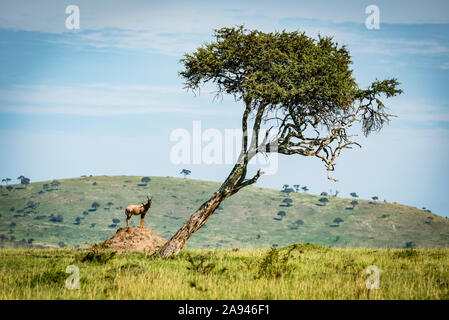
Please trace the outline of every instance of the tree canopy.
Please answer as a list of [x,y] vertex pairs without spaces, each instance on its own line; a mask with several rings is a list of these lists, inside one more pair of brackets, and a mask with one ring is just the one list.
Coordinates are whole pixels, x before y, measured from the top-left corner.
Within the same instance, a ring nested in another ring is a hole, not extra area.
[[[341,46],[330,37],[319,36],[314,39],[299,31],[288,32],[284,31],[267,33],[256,30],[247,30],[242,26],[215,30],[213,42],[205,44],[191,54],[187,54],[181,60],[185,69],[179,73],[185,80],[185,87],[198,93],[201,86],[209,82],[215,84],[217,90],[215,95],[230,94],[238,101],[243,101],[245,105],[242,125],[243,131],[247,132],[247,122],[249,114],[253,112],[255,124],[253,129],[258,132],[262,121],[278,129],[275,141],[263,146],[256,141],[255,149],[289,155],[316,156],[325,163],[330,180],[330,171],[334,171],[335,161],[342,150],[359,144],[351,139],[352,135],[346,132],[355,123],[360,123],[365,135],[380,129],[391,117],[381,99],[383,97],[389,98],[402,92],[396,79],[376,80],[366,89],[361,89],[354,78],[350,66],[352,62],[348,49],[343,45]],[[247,141],[244,137],[243,148],[247,148]]]

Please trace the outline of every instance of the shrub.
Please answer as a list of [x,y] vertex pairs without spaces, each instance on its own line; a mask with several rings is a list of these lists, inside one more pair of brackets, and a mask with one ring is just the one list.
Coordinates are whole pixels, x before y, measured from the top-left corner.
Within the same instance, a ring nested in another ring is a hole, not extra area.
[[285,249],[279,249],[275,248],[273,243],[273,246],[266,254],[258,264],[258,270],[256,278],[278,278],[287,275],[292,271],[293,267],[289,262],[292,256],[292,253],[297,249],[296,245],[291,246],[286,252]]
[[105,264],[115,257],[116,253],[115,251],[106,250],[102,250],[102,251],[96,249],[92,249],[92,250],[77,255],[76,258],[79,262],[86,262],[100,264]]
[[39,284],[40,285],[63,285],[68,275],[67,273],[61,270],[50,269],[52,270],[47,270],[40,274],[36,275],[34,275],[31,279],[30,284],[32,288]]
[[56,216],[52,216],[50,219],[51,222],[60,223],[64,222],[63,221],[63,216],[64,215],[60,214],[59,215],[55,217]]
[[415,247],[415,243],[412,241],[408,242],[407,241],[404,247],[407,248],[413,248]]
[[214,263],[208,261],[212,258],[210,254],[204,255],[192,255],[188,252],[185,257],[189,264],[186,269],[203,274],[208,274],[214,270],[216,266]]
[[[414,258],[418,256],[418,251],[411,247],[404,249],[397,252],[394,252],[393,256],[396,258]],[[412,241],[411,243],[413,243]]]

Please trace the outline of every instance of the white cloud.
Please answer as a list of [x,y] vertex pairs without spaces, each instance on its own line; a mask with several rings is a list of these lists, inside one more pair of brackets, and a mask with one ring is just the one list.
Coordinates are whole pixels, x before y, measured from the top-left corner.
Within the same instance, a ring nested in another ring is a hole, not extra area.
[[417,122],[449,122],[449,105],[441,103],[428,102],[418,101],[411,101],[404,99],[400,99],[391,105],[391,113],[397,115],[399,120]]
[[[70,31],[65,28],[65,8],[72,1],[60,1],[44,0],[31,2],[23,0],[3,0],[0,5],[0,28],[6,28],[64,34],[56,41],[76,46],[87,46],[96,48],[147,49],[169,55],[179,55],[195,48],[210,39],[213,28],[243,24],[250,28],[256,28],[266,31],[279,30],[285,27],[285,21],[302,21],[302,25],[294,25],[295,29],[300,28],[312,35],[319,33],[333,35],[343,43],[351,43],[362,52],[396,55],[401,53],[418,54],[447,54],[449,50],[447,46],[433,40],[413,41],[406,39],[379,39],[362,37],[355,33],[340,31],[329,25],[333,23],[352,22],[359,23],[364,29],[365,7],[371,3],[357,0],[315,1],[286,1],[282,2],[258,1],[257,5],[252,1],[230,1],[213,3],[202,1],[165,1],[161,3],[140,0],[126,1],[96,1],[80,0],[76,2],[80,9],[81,31]],[[387,1],[379,0],[375,3],[380,7],[381,23],[449,23],[449,4],[444,1]],[[307,26],[307,20],[320,20],[324,27]]]
[[185,92],[182,88],[173,86],[123,85],[114,85],[103,83],[96,83],[87,85],[67,86],[27,85],[18,85],[8,89],[0,89],[0,112],[28,114],[60,114],[93,116],[137,114],[160,114],[175,113],[179,115],[232,116],[236,110],[228,108],[210,107],[210,97],[195,98]]
[[444,63],[439,67],[444,70],[449,70],[449,62],[446,62]]
[[[75,3],[80,7],[81,29],[117,28],[131,30],[148,30],[156,33],[162,30],[169,32],[203,32],[219,26],[241,23],[242,19],[256,23],[270,23],[286,17],[323,20],[332,23],[349,22],[364,23],[366,17],[365,8],[373,3],[369,1],[352,0],[282,1],[225,1],[221,2],[199,1],[164,1],[130,0],[126,1],[100,0],[79,0]],[[0,14],[0,27],[16,28],[23,30],[34,30],[46,32],[65,32],[65,8],[74,2],[69,0],[42,0],[38,1],[16,0],[2,0]],[[420,23],[449,23],[448,2],[443,0],[430,0],[426,1],[412,0],[406,2],[400,1],[377,0],[375,4],[379,6],[381,23],[397,23],[401,24]]]

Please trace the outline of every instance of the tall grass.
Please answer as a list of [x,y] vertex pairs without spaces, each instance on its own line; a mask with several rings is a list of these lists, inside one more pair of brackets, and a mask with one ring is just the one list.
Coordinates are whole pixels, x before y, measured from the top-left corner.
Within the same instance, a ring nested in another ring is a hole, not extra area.
[[[0,250],[0,299],[449,299],[449,249],[330,249],[322,246],[302,244],[279,249],[239,250],[186,250],[180,255],[168,259],[154,258],[139,253],[113,255],[109,252],[93,252],[70,249],[49,250],[11,249]],[[64,274],[67,266],[75,264],[80,270],[80,290],[70,290],[65,288]],[[380,269],[380,289],[367,290],[366,285],[366,267],[374,265]]]

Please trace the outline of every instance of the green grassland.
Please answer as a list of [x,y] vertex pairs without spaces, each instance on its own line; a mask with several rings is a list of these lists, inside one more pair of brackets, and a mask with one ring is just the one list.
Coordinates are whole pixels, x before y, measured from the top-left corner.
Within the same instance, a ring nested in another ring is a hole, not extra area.
[[[154,258],[138,253],[116,254],[106,251],[95,252],[81,249],[0,249],[0,300],[7,299],[449,299],[449,249],[340,249],[307,244],[300,244],[279,249],[218,249],[186,250],[179,255],[168,259]],[[80,290],[68,290],[65,285],[68,275],[65,271],[68,265],[75,265],[79,268]],[[379,268],[379,289],[368,290],[366,286],[367,275],[366,270],[371,264]]]
[[[248,187],[222,203],[205,226],[192,236],[187,245],[189,249],[226,248],[263,248],[308,242],[333,247],[347,248],[351,247],[368,248],[403,248],[407,246],[426,248],[449,247],[449,219],[412,207],[379,201],[358,200],[358,204],[352,210],[351,199],[335,197],[327,197],[329,201],[324,205],[318,201],[322,196],[294,192],[288,197],[292,199],[291,207],[281,207],[287,195],[277,190],[254,187]],[[9,192],[4,185],[0,191],[0,246],[5,248],[31,246],[56,247],[60,246],[86,247],[111,237],[117,229],[125,225],[124,207],[144,200],[148,192],[154,196],[153,205],[146,217],[146,225],[164,238],[170,238],[185,221],[218,187],[219,183],[189,179],[166,177],[152,177],[148,184],[142,184],[140,176],[96,176],[59,180],[60,185],[44,189],[43,185],[52,181],[32,183],[26,186],[16,185]],[[139,217],[132,217],[132,225],[138,225]],[[91,206],[94,201],[101,205],[95,211]],[[282,210],[287,214],[282,218],[276,214]],[[60,215],[64,217],[62,221],[54,219]],[[339,223],[333,221],[338,218],[344,221]],[[113,223],[113,219],[120,219],[118,223]]]

